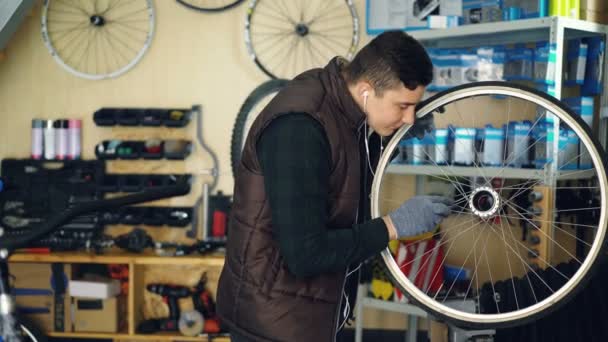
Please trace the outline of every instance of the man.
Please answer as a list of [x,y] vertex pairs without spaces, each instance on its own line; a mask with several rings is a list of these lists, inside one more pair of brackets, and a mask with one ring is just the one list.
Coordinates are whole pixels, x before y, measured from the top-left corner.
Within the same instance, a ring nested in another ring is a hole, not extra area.
[[361,50],[350,63],[336,57],[324,68],[307,71],[294,79],[261,112],[249,131],[236,177],[225,265],[220,278],[217,302],[221,319],[231,332],[233,341],[295,341],[318,342],[333,341],[354,307],[358,277],[358,264],[385,249],[389,240],[431,231],[450,212],[445,198],[424,196],[412,198],[385,217],[369,220],[369,188],[382,146],[382,137],[390,136],[402,126],[414,124],[415,109],[432,77],[432,64],[423,47],[411,37],[400,31],[382,33]]

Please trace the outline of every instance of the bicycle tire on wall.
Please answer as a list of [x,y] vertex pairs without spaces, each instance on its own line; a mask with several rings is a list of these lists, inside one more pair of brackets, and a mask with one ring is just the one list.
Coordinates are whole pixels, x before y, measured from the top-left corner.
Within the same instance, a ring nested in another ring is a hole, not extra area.
[[178,3],[186,7],[197,11],[204,12],[219,12],[227,10],[232,8],[244,2],[244,0],[236,0],[231,3],[224,6],[213,8],[215,7],[202,7],[194,5],[189,2],[185,0],[176,0]]
[[263,83],[254,89],[244,102],[238,112],[235,123],[233,127],[231,141],[231,163],[233,176],[236,176],[236,172],[240,159],[243,145],[247,136],[246,127],[247,120],[252,120],[251,113],[252,109],[263,99],[267,96],[280,90],[289,82],[283,79],[272,79]]

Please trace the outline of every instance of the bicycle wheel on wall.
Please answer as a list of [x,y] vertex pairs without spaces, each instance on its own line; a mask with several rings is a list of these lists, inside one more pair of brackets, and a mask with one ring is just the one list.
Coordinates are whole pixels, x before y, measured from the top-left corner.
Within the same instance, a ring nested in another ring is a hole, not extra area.
[[274,79],[265,82],[254,89],[244,102],[241,107],[238,114],[233,128],[231,140],[231,163],[233,174],[235,176],[240,159],[242,150],[248,133],[253,122],[260,112],[281,89],[287,84],[288,80]]
[[245,33],[246,46],[249,54],[259,68],[271,78],[279,78],[290,79],[302,72],[311,68],[324,66],[332,58],[338,55],[351,59],[355,52],[359,38],[359,26],[357,14],[352,0],[295,0],[291,1],[251,0],[246,20]]
[[200,11],[205,12],[218,12],[226,10],[236,6],[245,0],[175,0],[179,3],[189,8]]
[[[378,165],[372,188],[372,213],[374,217],[382,216],[413,195],[414,181],[408,174],[424,175],[427,179],[418,187],[429,190],[423,192],[453,196],[455,200],[451,215],[442,222],[439,233],[434,236],[433,246],[412,256],[407,248],[382,251],[382,257],[395,284],[411,301],[438,317],[460,326],[478,328],[494,328],[520,325],[542,317],[569,301],[589,280],[605,255],[607,178],[603,150],[585,122],[554,98],[532,89],[500,82],[481,82],[455,88],[432,97],[421,104],[417,113],[419,118],[434,113],[436,130],[426,138],[427,146],[405,139],[408,127],[401,128],[391,140]],[[389,159],[396,150],[409,164]]]
[[155,14],[151,0],[98,0],[88,1],[44,0],[41,20],[43,41],[58,64],[74,75],[88,79],[96,80],[116,77],[126,72],[139,62],[150,46],[154,30],[154,22]]

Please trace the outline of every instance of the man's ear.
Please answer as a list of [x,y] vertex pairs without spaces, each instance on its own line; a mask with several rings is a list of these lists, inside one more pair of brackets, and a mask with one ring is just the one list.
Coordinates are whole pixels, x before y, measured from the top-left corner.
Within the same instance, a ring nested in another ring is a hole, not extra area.
[[369,82],[365,81],[360,81],[357,86],[357,92],[363,101],[364,97],[368,97],[372,95],[373,93],[373,88]]

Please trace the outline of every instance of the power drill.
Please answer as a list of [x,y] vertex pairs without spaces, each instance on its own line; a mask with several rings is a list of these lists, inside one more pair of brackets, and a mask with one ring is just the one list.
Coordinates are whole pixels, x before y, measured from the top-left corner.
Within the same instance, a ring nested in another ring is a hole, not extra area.
[[191,296],[191,291],[188,287],[175,285],[159,284],[150,284],[145,288],[151,292],[162,296],[163,300],[169,307],[169,316],[165,318],[153,320],[159,331],[178,331],[178,323],[180,316],[180,311],[178,301],[179,299]]
[[220,328],[219,321],[216,315],[215,304],[211,295],[206,286],[207,282],[207,277],[206,272],[201,275],[201,277],[199,281],[192,291],[192,297],[194,308],[203,315],[205,320],[204,331],[206,333],[220,333]]

